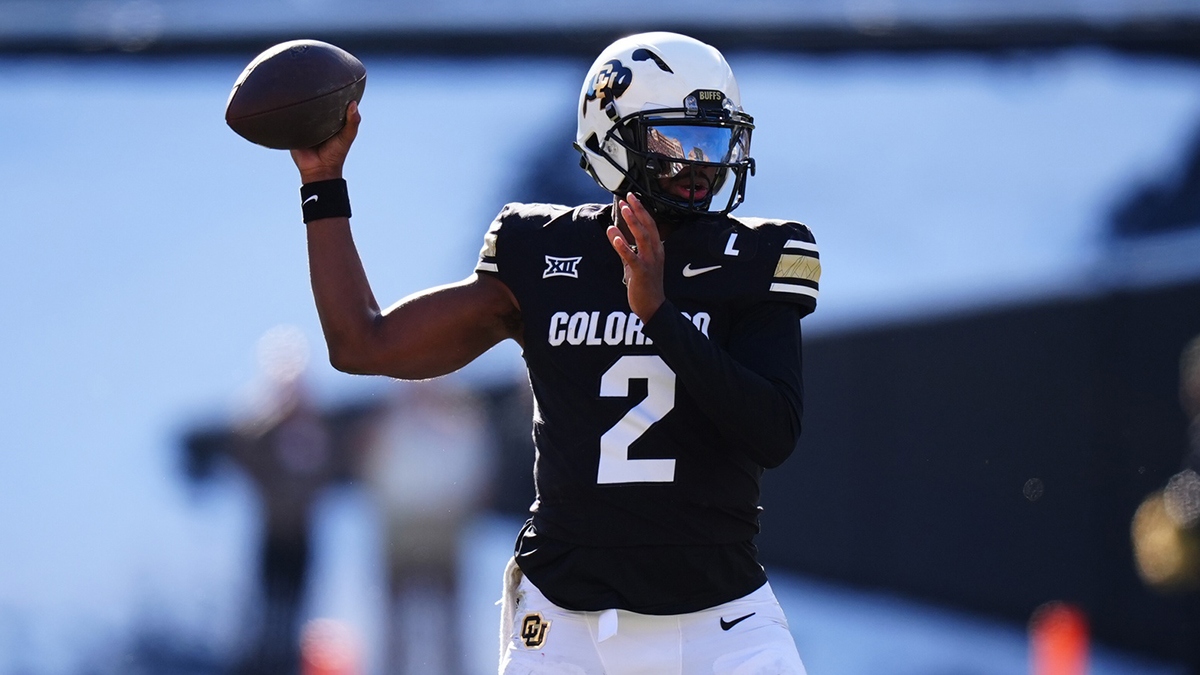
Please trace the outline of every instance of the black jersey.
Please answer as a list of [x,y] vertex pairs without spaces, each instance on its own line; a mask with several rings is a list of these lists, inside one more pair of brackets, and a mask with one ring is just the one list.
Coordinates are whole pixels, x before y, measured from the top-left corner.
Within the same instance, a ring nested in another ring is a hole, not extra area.
[[[622,262],[604,233],[613,220],[610,205],[560,206],[508,204],[488,230],[476,271],[498,277],[516,297],[524,324],[524,352],[535,400],[534,428],[536,501],[522,539],[538,539],[542,559],[519,560],[525,573],[551,599],[573,609],[600,609],[610,606],[660,613],[733,599],[762,583],[750,541],[758,530],[759,479],[764,468],[778,464],[793,448],[801,417],[799,318],[814,310],[821,264],[809,229],[799,223],[706,216],[675,230],[665,241],[664,289],[668,300],[647,324],[629,309]],[[586,593],[570,586],[570,577],[532,568],[555,566],[564,555],[610,556],[637,551],[624,565],[594,565]],[[671,590],[644,600],[646,579],[674,575],[688,579],[687,571],[663,567],[705,565],[705,558],[728,571],[700,583],[715,587]]]

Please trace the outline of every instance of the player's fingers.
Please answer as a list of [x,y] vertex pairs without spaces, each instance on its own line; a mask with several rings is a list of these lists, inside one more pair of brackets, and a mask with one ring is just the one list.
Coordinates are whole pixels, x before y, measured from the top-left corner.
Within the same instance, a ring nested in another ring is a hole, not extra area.
[[358,111],[357,102],[351,101],[347,106],[346,120],[343,126],[335,136],[330,139],[329,145],[334,146],[342,153],[347,152],[355,139],[361,122],[361,115]]
[[624,221],[639,251],[643,250],[649,239],[645,226],[641,221],[627,200],[621,200],[619,203],[619,208],[622,220]]
[[344,164],[361,122],[361,115],[358,110],[357,102],[351,101],[346,108],[346,120],[341,129],[331,137],[314,147],[293,149],[289,152],[300,172],[303,180],[307,182],[341,177]]
[[352,101],[348,104],[347,111],[346,122],[342,130],[343,134],[348,134],[348,141],[352,142],[356,136],[362,118],[358,108],[358,102]]
[[656,256],[661,245],[656,224],[646,209],[634,194],[629,193],[623,202],[622,214],[630,228],[630,232],[634,237],[640,254]]
[[656,229],[656,224],[651,216],[636,194],[630,192],[627,196],[627,201],[637,216],[646,224],[650,227]]
[[[639,228],[635,225],[630,225],[629,229],[633,237],[633,241],[627,241],[623,235],[619,235],[623,245],[624,250],[618,251],[626,265],[639,269],[646,267],[649,263],[647,249],[644,248],[644,236],[639,232]],[[625,218],[629,215],[627,206],[625,206]]]
[[622,260],[627,265],[637,261],[637,254],[628,244],[618,228],[614,225],[607,228],[606,233],[612,246]]

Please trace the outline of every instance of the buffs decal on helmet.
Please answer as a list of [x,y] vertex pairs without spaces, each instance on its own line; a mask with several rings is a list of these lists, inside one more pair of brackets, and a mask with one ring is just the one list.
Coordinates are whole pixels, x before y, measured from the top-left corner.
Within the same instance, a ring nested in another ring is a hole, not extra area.
[[622,95],[628,88],[632,81],[632,71],[616,59],[609,61],[600,69],[596,73],[587,92],[581,111],[582,115],[586,117],[588,102],[598,99],[602,110]]

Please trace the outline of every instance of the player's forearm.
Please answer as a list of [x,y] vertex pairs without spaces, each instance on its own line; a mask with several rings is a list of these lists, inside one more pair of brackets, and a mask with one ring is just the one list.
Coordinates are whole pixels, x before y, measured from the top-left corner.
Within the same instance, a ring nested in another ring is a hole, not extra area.
[[308,223],[308,252],[311,283],[318,314],[327,344],[331,364],[340,371],[358,373],[370,372],[365,361],[370,352],[369,347],[380,313],[379,307],[372,292],[352,237],[348,218],[326,218]]
[[660,352],[679,380],[730,444],[739,449],[761,466],[771,468],[780,465],[795,448],[801,429],[801,392],[798,317],[786,310],[756,318],[730,348],[736,350],[738,358],[711,342],[668,301],[645,326],[644,332],[653,339]]

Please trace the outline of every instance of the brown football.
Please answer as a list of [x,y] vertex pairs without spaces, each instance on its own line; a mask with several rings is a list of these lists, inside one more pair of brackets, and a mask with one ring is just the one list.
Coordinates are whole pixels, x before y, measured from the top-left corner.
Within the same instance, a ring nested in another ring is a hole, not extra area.
[[366,71],[359,59],[337,46],[314,40],[296,40],[278,44],[261,53],[248,64],[236,81],[227,101],[225,116],[227,125],[246,140],[271,148],[284,149],[313,147],[336,134],[344,125],[347,105],[351,101],[360,101],[365,87]]

